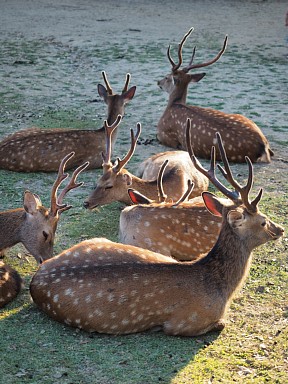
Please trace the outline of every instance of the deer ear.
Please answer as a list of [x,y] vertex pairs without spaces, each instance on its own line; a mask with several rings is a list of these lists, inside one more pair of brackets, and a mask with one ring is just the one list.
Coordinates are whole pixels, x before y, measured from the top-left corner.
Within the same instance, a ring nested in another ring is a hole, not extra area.
[[222,211],[224,206],[223,205],[218,199],[215,195],[209,192],[203,192],[202,195],[202,197],[206,206],[206,207],[210,213],[216,216],[222,217]]
[[236,228],[241,227],[244,221],[245,221],[245,217],[243,213],[237,210],[230,210],[227,215],[227,219],[229,223],[232,228]]
[[136,91],[136,86],[132,86],[130,89],[123,94],[125,101],[126,102],[130,101],[134,96]]
[[99,96],[103,98],[106,103],[107,97],[107,91],[105,87],[101,84],[98,84],[98,92]]
[[190,82],[198,82],[207,74],[205,73],[201,73],[199,74],[194,74],[190,75]]
[[123,177],[123,179],[127,185],[127,186],[131,186],[132,184],[132,180],[131,176],[127,173],[124,173],[122,177]]
[[25,191],[24,196],[24,200],[23,205],[26,212],[32,215],[36,213],[41,205],[41,203],[40,198],[29,191]]
[[152,201],[140,193],[130,188],[129,187],[128,192],[129,196],[133,204],[150,204]]

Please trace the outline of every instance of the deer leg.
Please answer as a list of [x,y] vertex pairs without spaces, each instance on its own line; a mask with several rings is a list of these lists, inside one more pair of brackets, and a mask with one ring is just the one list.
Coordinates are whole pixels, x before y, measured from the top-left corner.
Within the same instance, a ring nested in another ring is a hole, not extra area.
[[225,325],[225,319],[220,319],[216,321],[215,320],[210,322],[208,319],[199,318],[198,321],[196,319],[197,315],[192,313],[193,314],[185,318],[181,317],[182,318],[177,318],[173,317],[173,319],[166,321],[163,328],[164,333],[168,335],[191,336],[196,336],[204,334],[208,332],[215,331],[220,331],[224,329]]

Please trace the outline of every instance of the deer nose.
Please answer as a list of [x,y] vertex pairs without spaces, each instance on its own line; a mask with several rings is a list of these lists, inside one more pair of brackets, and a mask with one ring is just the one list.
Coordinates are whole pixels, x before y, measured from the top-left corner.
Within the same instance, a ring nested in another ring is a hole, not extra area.
[[88,201],[84,201],[83,205],[84,207],[84,208],[88,209],[89,207],[89,202]]

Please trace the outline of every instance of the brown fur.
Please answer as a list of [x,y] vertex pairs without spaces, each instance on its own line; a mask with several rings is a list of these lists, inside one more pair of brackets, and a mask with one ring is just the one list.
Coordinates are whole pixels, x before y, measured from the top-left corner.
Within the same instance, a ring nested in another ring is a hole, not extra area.
[[[215,144],[214,140],[216,131],[221,134],[225,147],[227,156],[230,161],[237,162],[245,162],[245,156],[248,156],[252,162],[270,162],[273,153],[266,138],[259,127],[255,123],[244,116],[239,114],[230,114],[209,108],[204,108],[191,105],[187,105],[186,100],[189,82],[199,82],[206,74],[189,74],[189,66],[180,70],[177,64],[177,69],[172,69],[171,73],[158,82],[159,87],[168,92],[169,96],[168,104],[158,123],[157,130],[157,137],[161,143],[173,148],[183,149],[187,150],[186,143],[185,134],[187,118],[191,118],[191,142],[196,156],[208,159],[210,156],[211,147]],[[192,30],[190,30],[182,40],[182,46]],[[216,159],[220,159],[218,151]]]
[[19,293],[21,289],[22,285],[22,280],[17,271],[6,265],[1,261],[0,262],[0,308],[4,307],[7,304],[13,300]]
[[[44,172],[57,171],[61,160],[68,153],[75,152],[75,156],[68,164],[67,169],[75,168],[86,161],[90,163],[89,168],[100,168],[102,164],[101,154],[105,149],[105,131],[103,127],[97,130],[79,129],[70,129],[58,128],[42,129],[34,127],[14,133],[3,139],[0,143],[0,168],[13,171],[26,172],[46,171]],[[109,94],[103,86],[99,83],[98,88],[99,94],[104,100],[108,107],[108,123],[114,122],[117,116],[124,114],[124,107],[127,102],[132,99],[136,91],[136,87],[132,87],[122,94]],[[116,129],[112,138],[113,146],[116,139],[117,133]]]

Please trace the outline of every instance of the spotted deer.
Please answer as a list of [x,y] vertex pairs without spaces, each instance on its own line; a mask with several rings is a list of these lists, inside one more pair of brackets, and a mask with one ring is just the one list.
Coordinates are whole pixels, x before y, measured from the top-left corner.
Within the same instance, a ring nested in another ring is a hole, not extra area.
[[[78,166],[86,161],[90,163],[89,168],[100,168],[102,164],[101,152],[105,150],[105,132],[104,127],[96,130],[90,129],[69,129],[59,128],[43,129],[34,127],[29,129],[21,130],[3,139],[0,143],[0,169],[23,172],[32,172],[45,171],[43,172],[57,171],[60,161],[67,153],[74,152],[74,157],[68,165],[69,169]],[[123,115],[125,106],[134,96],[136,89],[136,85],[128,89],[131,74],[127,74],[126,81],[121,94],[114,94],[110,84],[104,71],[102,73],[106,88],[102,84],[98,84],[98,92],[108,106],[107,122],[111,124],[119,114]],[[112,147],[117,137],[117,131],[115,128],[112,138]]]
[[137,124],[136,134],[131,128],[131,145],[129,150],[123,159],[117,158],[113,165],[111,158],[112,145],[111,144],[111,137],[121,120],[119,117],[110,127],[107,121],[103,122],[106,132],[106,152],[103,156],[103,174],[99,179],[94,189],[83,203],[84,207],[91,210],[99,206],[103,206],[112,202],[117,201],[130,205],[131,201],[127,193],[128,189],[132,187],[152,199],[157,199],[157,175],[162,164],[165,159],[169,159],[169,164],[164,180],[165,190],[173,200],[178,200],[185,190],[189,178],[194,184],[194,189],[188,197],[191,198],[200,195],[202,191],[207,190],[209,181],[199,172],[195,168],[192,163],[188,153],[185,151],[173,151],[154,155],[140,165],[140,171],[145,178],[140,178],[134,175],[124,168],[133,155],[141,132],[141,123]]
[[207,171],[196,161],[198,167],[229,200],[223,205],[222,201],[210,192],[203,192],[202,196],[208,210],[214,215],[221,216],[223,221],[219,236],[212,250],[203,258],[195,262],[176,262],[172,258],[158,259],[162,255],[137,247],[111,242],[105,239],[96,239],[80,243],[42,264],[32,279],[30,286],[30,293],[36,305],[54,320],[91,332],[114,334],[128,334],[153,329],[162,329],[167,335],[196,336],[211,331],[221,331],[225,325],[225,316],[234,293],[243,282],[248,273],[253,249],[267,242],[280,238],[284,231],[282,227],[269,220],[257,207],[262,195],[262,189],[251,202],[249,196],[253,180],[253,163],[247,158],[249,173],[247,184],[243,187],[233,178],[219,134],[218,143],[223,157],[224,169],[220,168],[235,191],[225,187],[217,178],[215,172],[215,147],[212,152],[211,168]]
[[[168,104],[158,123],[157,130],[157,137],[161,143],[173,148],[177,148],[186,149],[185,131],[187,118],[191,119],[191,139],[195,155],[198,157],[209,159],[211,147],[216,144],[215,134],[218,130],[222,137],[228,159],[233,162],[245,162],[245,156],[248,156],[252,162],[270,162],[273,153],[267,140],[259,127],[252,121],[243,115],[237,114],[230,114],[209,108],[205,108],[192,105],[187,105],[186,100],[188,89],[188,85],[192,82],[199,82],[205,75],[205,73],[193,74],[188,73],[192,70],[208,66],[218,61],[225,51],[227,44],[227,35],[224,41],[223,47],[215,57],[209,61],[197,64],[193,64],[195,47],[189,64],[181,69],[182,61],[182,49],[186,40],[193,30],[192,27],[183,37],[178,47],[178,61],[176,64],[172,59],[169,46],[167,52],[168,59],[172,66],[172,72],[157,83],[162,90],[169,92],[169,97]],[[221,157],[219,151],[217,149],[216,156],[218,161]]]
[[163,163],[159,172],[158,179],[158,192],[159,200],[154,201],[148,198],[144,195],[133,189],[128,190],[129,196],[134,205],[124,208],[121,212],[119,226],[119,240],[121,243],[133,245],[169,256],[181,261],[195,260],[199,258],[211,249],[215,243],[220,231],[221,221],[220,217],[212,216],[205,207],[202,197],[196,197],[189,200],[185,201],[190,192],[193,187],[193,183],[189,182],[187,190],[178,201],[173,201],[164,191],[162,180],[162,173],[164,173],[167,161]]

